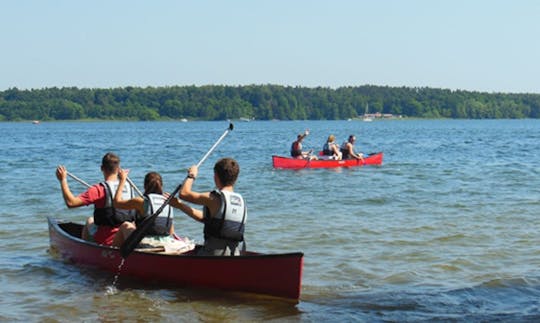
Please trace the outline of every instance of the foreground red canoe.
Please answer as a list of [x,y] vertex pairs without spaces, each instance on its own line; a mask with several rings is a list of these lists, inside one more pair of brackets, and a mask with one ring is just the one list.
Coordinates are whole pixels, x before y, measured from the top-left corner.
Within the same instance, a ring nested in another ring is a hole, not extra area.
[[[197,287],[256,293],[298,300],[300,296],[303,261],[303,253],[271,254],[263,254],[248,252],[240,256],[198,256],[188,253],[177,255],[141,251],[137,249],[127,257],[120,273],[120,277],[126,276],[133,277],[147,281],[161,282],[180,287]],[[57,254],[63,259],[77,265],[87,265],[96,267],[116,274],[122,258],[118,248],[98,245],[81,239],[82,224],[68,222],[61,222],[48,216],[51,253]]]
[[273,165],[274,168],[300,169],[305,168],[325,168],[348,167],[354,167],[368,165],[381,165],[383,160],[383,153],[381,152],[371,154],[364,158],[364,161],[359,160],[355,159],[339,160],[321,160],[323,159],[315,160],[298,159],[292,158],[273,155],[272,157]]

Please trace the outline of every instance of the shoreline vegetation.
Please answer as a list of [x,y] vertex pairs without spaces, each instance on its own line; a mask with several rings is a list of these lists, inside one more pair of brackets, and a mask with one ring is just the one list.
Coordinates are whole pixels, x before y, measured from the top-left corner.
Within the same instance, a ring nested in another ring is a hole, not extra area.
[[540,94],[492,93],[419,87],[394,87],[369,85],[334,88],[318,87],[312,88],[275,85],[254,85],[238,86],[209,85],[203,86],[137,87],[96,89],[69,87],[22,90],[12,88],[0,92],[0,121],[77,121],[197,121],[237,120],[241,121],[264,120],[362,120],[369,105],[369,118],[378,119],[424,118],[429,119],[511,119],[540,118]]

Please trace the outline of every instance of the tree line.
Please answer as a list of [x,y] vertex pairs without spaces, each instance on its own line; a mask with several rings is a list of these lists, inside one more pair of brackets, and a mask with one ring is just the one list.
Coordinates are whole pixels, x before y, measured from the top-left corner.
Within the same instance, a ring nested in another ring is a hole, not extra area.
[[223,120],[244,118],[262,120],[340,120],[358,117],[363,114],[367,104],[370,113],[390,114],[397,116],[424,118],[462,118],[467,119],[540,118],[540,94],[492,93],[419,87],[394,87],[369,85],[334,88],[318,87],[314,88],[273,85],[257,85],[237,86],[209,85],[207,86],[131,87],[104,89],[95,89],[71,87],[22,90],[11,88],[0,92],[0,121],[43,120],[75,120],[86,119],[109,120],[164,120],[168,119],[211,120]]

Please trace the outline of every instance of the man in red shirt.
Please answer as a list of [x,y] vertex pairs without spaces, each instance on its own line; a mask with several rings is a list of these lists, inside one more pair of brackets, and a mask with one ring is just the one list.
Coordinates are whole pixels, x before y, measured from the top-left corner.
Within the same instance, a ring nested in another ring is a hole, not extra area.
[[[107,191],[103,183],[94,184],[83,193],[77,196],[73,195],[70,189],[67,180],[68,172],[64,165],[59,165],[56,170],[56,177],[60,182],[63,196],[65,203],[68,208],[74,208],[82,206],[94,205],[95,209],[94,216],[97,210],[103,210],[106,208],[112,208],[112,204],[107,207]],[[96,223],[93,215],[87,219],[87,220],[82,232],[82,239],[95,242],[99,244],[110,245],[113,243],[114,236],[119,229],[119,225],[112,223],[108,224]],[[117,175],[120,164],[120,158],[113,153],[109,152],[103,156],[102,161],[101,170],[103,174],[105,182],[113,183],[118,181]]]

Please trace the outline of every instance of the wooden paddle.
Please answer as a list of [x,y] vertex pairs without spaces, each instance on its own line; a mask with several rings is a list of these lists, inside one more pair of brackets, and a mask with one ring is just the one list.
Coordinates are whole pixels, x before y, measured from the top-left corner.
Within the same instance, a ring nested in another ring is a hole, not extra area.
[[[131,253],[137,246],[144,237],[146,232],[151,226],[158,215],[162,212],[165,207],[174,197],[180,190],[184,183],[186,179],[180,184],[175,189],[164,202],[152,215],[147,217],[137,226],[136,230],[131,233],[127,238],[120,248],[120,251],[123,258],[127,258]],[[229,132],[233,130],[233,125],[231,122],[227,129],[222,135],[214,144],[210,149],[197,164],[197,168],[204,162],[217,146]]]

